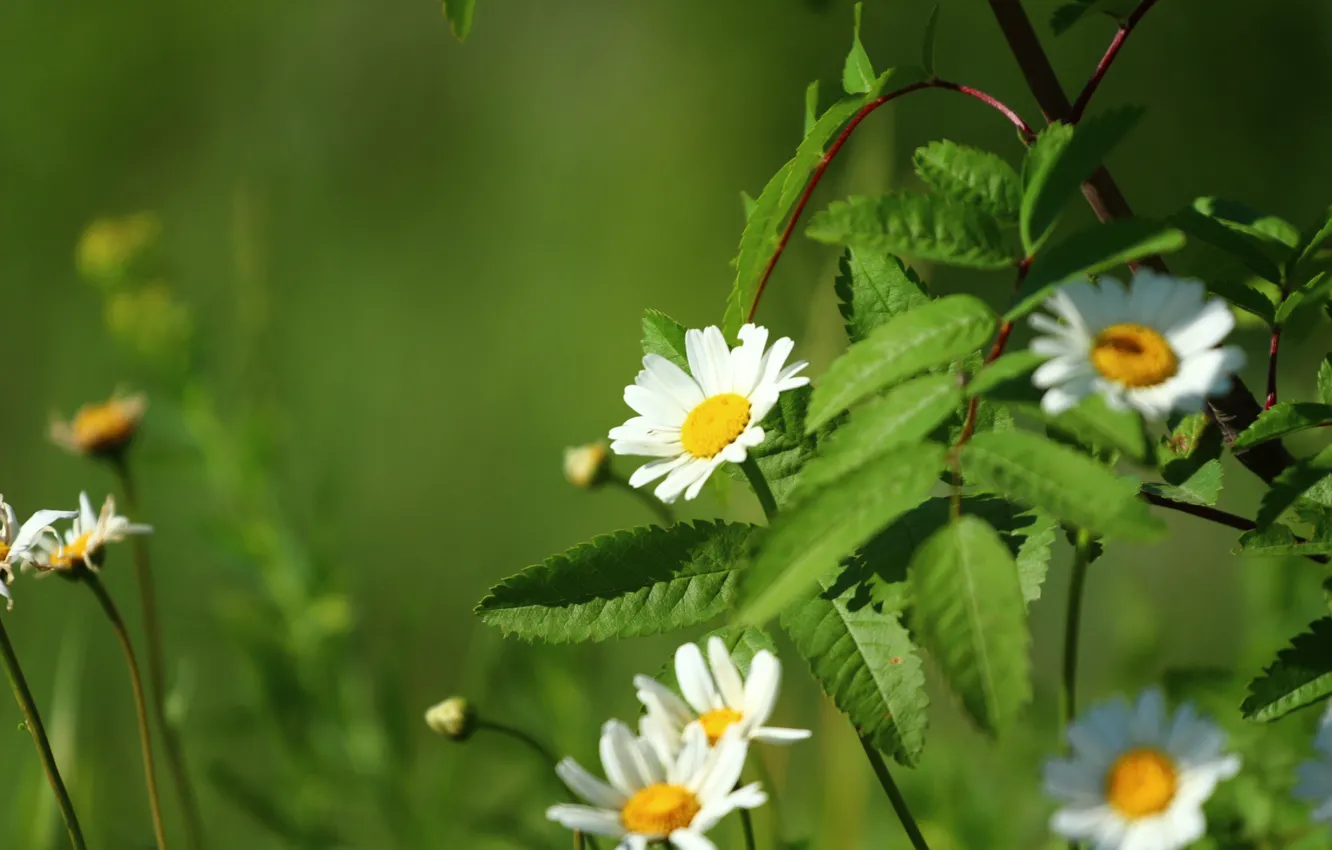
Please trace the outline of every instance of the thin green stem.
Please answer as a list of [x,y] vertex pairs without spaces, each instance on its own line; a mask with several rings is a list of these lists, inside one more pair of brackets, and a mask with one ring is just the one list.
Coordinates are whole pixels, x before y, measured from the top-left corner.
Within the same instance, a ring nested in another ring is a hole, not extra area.
[[[484,719],[478,719],[475,727],[479,730],[487,730],[507,736],[521,742],[536,754],[554,771],[560,761],[554,753],[534,737],[521,729]],[[598,846],[594,838],[588,835],[584,835],[581,840],[585,841],[589,850],[597,850]],[[576,835],[575,840],[576,844],[580,840]]]
[[876,775],[879,780],[915,850],[930,850],[903,796],[892,778],[887,765],[878,751],[863,735],[860,740],[865,753]]
[[[140,597],[142,625],[147,651],[147,666],[154,716],[162,735],[169,769],[184,814],[187,843],[192,850],[199,850],[203,845],[203,827],[198,802],[186,763],[184,750],[176,726],[170,722],[166,712],[165,654],[158,612],[154,579],[152,574],[148,541],[144,535],[133,536],[134,565]],[[142,521],[137,485],[127,459],[123,453],[112,463],[122,486],[128,512],[137,521]]]
[[761,505],[768,521],[772,523],[778,512],[778,507],[771,489],[755,459],[751,455],[740,465],[750,485]]
[[151,735],[146,697],[138,664],[125,624],[114,602],[96,574],[90,570],[84,570],[81,577],[97,598],[116,634],[124,654],[134,693],[145,773],[145,782],[149,799],[156,842],[158,850],[165,850],[167,844],[154,763]]
[[575,830],[573,833],[573,842],[574,850],[584,850],[585,846],[584,836],[581,831]]
[[1061,714],[1065,729],[1077,713],[1076,686],[1082,602],[1088,569],[1091,559],[1092,534],[1085,530],[1079,530],[1076,535],[1074,559],[1066,613],[1061,700]]
[[630,493],[652,511],[664,525],[669,526],[675,524],[675,517],[672,508],[653,495],[650,491],[630,486],[627,480],[613,473],[606,480],[610,483]]
[[746,850],[756,850],[756,845],[754,828],[751,814],[749,809],[741,808],[740,813],[745,842]]
[[86,850],[86,846],[73,805],[61,776],[34,699],[28,686],[12,644],[0,618],[0,658],[13,689],[15,698],[23,714],[26,726],[32,738],[70,837],[72,847],[76,850]]

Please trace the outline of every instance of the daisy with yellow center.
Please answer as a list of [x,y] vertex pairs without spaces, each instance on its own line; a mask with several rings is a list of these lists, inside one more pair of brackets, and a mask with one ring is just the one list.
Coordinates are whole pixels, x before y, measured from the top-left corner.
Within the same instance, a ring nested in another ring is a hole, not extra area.
[[14,508],[0,496],[0,594],[13,603],[7,586],[13,580],[13,566],[26,565],[34,558],[34,551],[43,533],[56,534],[50,525],[58,520],[76,517],[77,511],[39,510],[20,526]]
[[1041,405],[1048,414],[1057,415],[1092,394],[1101,394],[1114,409],[1133,408],[1150,420],[1165,419],[1171,411],[1197,412],[1207,397],[1227,391],[1233,374],[1245,365],[1244,351],[1235,346],[1217,347],[1235,326],[1232,311],[1222,299],[1207,300],[1202,282],[1174,278],[1144,269],[1135,274],[1127,290],[1115,279],[1102,278],[1099,286],[1083,281],[1064,286],[1049,299],[1046,306],[1058,318],[1034,313],[1030,325],[1046,335],[1034,339],[1030,349],[1051,358],[1032,375],[1036,386],[1046,390]]
[[52,441],[74,453],[105,457],[116,455],[128,446],[137,433],[139,424],[147,405],[146,399],[142,394],[125,397],[113,396],[108,402],[85,404],[69,422],[53,416],[49,431]]
[[747,678],[742,676],[721,638],[713,636],[708,642],[708,662],[696,644],[687,642],[678,649],[675,658],[676,674],[684,699],[652,678],[643,675],[635,678],[638,697],[647,710],[645,722],[657,724],[678,737],[683,729],[695,727],[702,729],[709,741],[715,743],[732,730],[746,739],[778,744],[788,744],[811,737],[810,730],[769,727],[765,725],[774,710],[780,690],[781,669],[779,659],[764,649],[754,655]]
[[1240,768],[1239,756],[1224,754],[1225,735],[1214,723],[1200,717],[1187,703],[1168,718],[1162,693],[1154,688],[1143,693],[1134,706],[1122,699],[1100,704],[1070,726],[1067,733],[1072,753],[1068,758],[1052,760],[1045,765],[1046,792],[1065,804],[1052,818],[1051,829],[1071,841],[1088,841],[1097,850],[1177,850],[1199,840],[1207,830],[1202,808],[1219,782],[1234,777]]
[[604,726],[599,750],[607,781],[596,778],[570,758],[557,765],[557,773],[569,788],[591,805],[555,805],[546,812],[548,818],[574,831],[620,839],[618,850],[643,850],[651,843],[667,842],[678,850],[717,850],[705,834],[734,809],[753,809],[766,803],[766,796],[758,783],[736,788],[747,754],[747,741],[737,733],[728,734],[713,748],[701,728],[692,726],[681,741],[668,740],[663,731],[645,722],[642,737],[635,737],[623,723],[613,720]]
[[610,431],[611,450],[617,454],[637,455],[657,458],[636,470],[628,483],[637,488],[663,478],[653,493],[664,502],[695,498],[713,471],[724,462],[743,463],[749,450],[763,442],[765,435],[759,423],[776,404],[780,393],[807,384],[809,378],[797,376],[808,365],[802,361],[787,365],[794,343],[783,337],[767,348],[768,330],[748,323],[739,332],[740,345],[731,350],[718,327],[687,331],[685,339],[689,373],[660,355],[650,354],[643,358],[643,369],[624,393],[625,402],[639,414]]
[[123,540],[126,536],[151,533],[151,526],[132,523],[128,518],[116,514],[114,498],[108,494],[99,513],[94,513],[90,500],[85,492],[80,494],[80,510],[73,518],[73,522],[62,538],[54,535],[38,539],[38,546],[44,551],[33,560],[37,569],[45,571],[69,571],[83,566],[94,570],[100,566],[106,544]]

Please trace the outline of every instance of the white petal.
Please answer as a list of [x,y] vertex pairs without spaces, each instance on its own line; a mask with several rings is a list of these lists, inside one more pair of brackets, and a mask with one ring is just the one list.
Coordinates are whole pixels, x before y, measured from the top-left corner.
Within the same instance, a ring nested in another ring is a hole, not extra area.
[[61,511],[45,509],[36,512],[20,527],[15,535],[11,545],[11,557],[15,557],[31,548],[42,531],[58,520],[76,517],[79,513],[72,511]]
[[698,646],[692,642],[679,646],[675,655],[677,681],[686,700],[699,715],[724,706],[714,683],[711,673]]
[[633,679],[640,700],[651,710],[654,706],[648,704],[646,697],[651,697],[654,701],[656,709],[661,711],[682,727],[694,718],[694,713],[686,703],[673,691],[653,678],[641,675]]
[[699,495],[703,487],[712,473],[723,462],[720,456],[702,465],[702,471],[698,476],[688,487],[684,493],[685,500],[693,500]]
[[677,457],[664,458],[652,461],[639,467],[631,476],[629,480],[630,486],[636,488],[641,487],[677,469],[687,463],[692,459],[689,455],[683,454]]
[[715,326],[709,326],[703,330],[703,341],[706,348],[709,365],[713,371],[717,393],[728,393],[733,392],[733,379],[730,347],[720,329]]
[[789,338],[783,337],[775,341],[763,358],[762,371],[759,383],[759,387],[766,385],[775,385],[778,381],[786,362],[794,348],[794,342]]
[[619,812],[578,805],[561,804],[550,807],[546,813],[547,818],[569,829],[602,836],[615,837],[624,836],[625,830],[621,823]]
[[767,329],[753,324],[747,324],[740,329],[738,336],[742,344],[731,352],[732,379],[732,390],[738,394],[748,397],[757,386],[761,373],[761,368],[768,335]]
[[1214,299],[1208,303],[1197,313],[1169,329],[1165,335],[1167,340],[1177,355],[1181,357],[1212,348],[1220,343],[1233,329],[1235,322],[1234,315],[1227,303],[1219,299]]
[[1054,416],[1064,412],[1071,408],[1092,392],[1093,383],[1090,377],[1078,377],[1063,385],[1047,389],[1042,398],[1041,407],[1049,415]]
[[779,694],[781,673],[780,663],[774,655],[766,650],[760,650],[753,658],[745,685],[744,698],[744,721],[748,730],[764,725],[771,716]]
[[733,792],[722,799],[703,807],[695,817],[690,828],[700,832],[707,832],[717,825],[726,815],[739,808],[752,809],[764,805],[767,801],[767,795],[763,792],[759,783],[752,783]]
[[1090,348],[1091,342],[1071,341],[1065,337],[1040,336],[1033,339],[1029,345],[1029,349],[1037,355],[1051,357],[1076,357],[1086,359]]
[[1047,361],[1035,370],[1032,376],[1032,383],[1038,388],[1048,388],[1067,381],[1073,378],[1091,374],[1093,368],[1089,360],[1084,356],[1063,355]]
[[570,789],[593,805],[602,808],[620,810],[627,801],[628,797],[592,775],[571,758],[565,758],[556,767],[556,772],[559,777]]
[[1063,837],[1076,839],[1096,836],[1102,833],[1109,822],[1117,819],[1109,806],[1103,804],[1098,806],[1086,807],[1072,807],[1061,809],[1052,816],[1050,827],[1052,831]]
[[1130,739],[1133,743],[1156,745],[1164,744],[1166,734],[1166,715],[1164,695],[1158,687],[1152,687],[1142,692],[1138,698],[1130,732]]
[[695,380],[676,364],[659,355],[649,354],[643,358],[644,368],[660,382],[687,411],[705,401],[705,395]]
[[670,473],[664,481],[654,490],[654,494],[664,502],[671,503],[677,500],[680,495],[696,485],[700,488],[715,467],[710,461],[688,456],[689,461]]
[[80,493],[79,501],[80,507],[79,521],[83,527],[82,530],[88,530],[95,526],[97,521],[97,515],[93,510],[91,503],[86,491]]
[[615,440],[612,447],[615,454],[674,459],[683,453],[683,445],[677,442],[670,442],[639,440]]
[[691,830],[681,829],[671,833],[669,837],[670,844],[678,850],[717,850],[716,845],[699,832]]
[[1084,805],[1103,799],[1105,771],[1114,755],[1109,755],[1104,760],[1054,759],[1047,761],[1044,767],[1044,787],[1050,796]]
[[668,778],[671,783],[688,787],[693,783],[698,775],[706,766],[711,748],[707,734],[699,723],[695,722],[688,725],[682,735],[682,745],[676,761],[672,766]]
[[620,846],[620,850],[647,850],[649,839],[646,835],[630,834],[625,839]]
[[711,752],[708,764],[700,776],[696,776],[697,787],[691,787],[702,804],[706,806],[727,796],[736,785],[743,769],[748,750],[748,742],[740,733],[739,727],[731,726]]
[[786,745],[808,739],[812,734],[812,730],[775,727],[760,727],[751,731],[750,735],[751,739],[770,744],[779,745]]
[[656,423],[672,427],[682,427],[688,412],[672,397],[654,392],[646,387],[632,385],[626,387],[624,393],[624,401],[635,411]]
[[612,720],[604,725],[599,744],[600,754],[604,772],[612,787],[628,797],[651,783],[645,782],[639,770],[635,754],[632,733],[621,722]]
[[709,639],[707,646],[707,654],[714,680],[723,699],[728,707],[743,712],[744,708],[745,687],[744,682],[723,640],[716,635]]

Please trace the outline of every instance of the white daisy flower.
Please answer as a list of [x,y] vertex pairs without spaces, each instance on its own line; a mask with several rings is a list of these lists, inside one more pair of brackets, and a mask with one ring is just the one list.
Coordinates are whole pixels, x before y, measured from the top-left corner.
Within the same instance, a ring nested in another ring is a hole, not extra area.
[[717,850],[705,833],[735,809],[751,809],[763,805],[767,799],[758,782],[736,789],[747,754],[747,741],[737,734],[729,735],[712,748],[700,727],[692,727],[678,747],[654,734],[636,738],[624,724],[613,720],[604,726],[600,744],[600,755],[608,783],[594,777],[573,760],[565,758],[557,767],[557,773],[567,786],[591,805],[556,805],[547,810],[547,817],[570,829],[620,839],[618,850],[644,850],[650,842],[668,841],[676,850]]
[[1046,391],[1041,407],[1052,416],[1068,409],[1089,395],[1101,394],[1113,409],[1133,408],[1149,419],[1162,420],[1173,410],[1197,412],[1208,396],[1226,392],[1233,376],[1245,363],[1244,352],[1236,346],[1216,347],[1232,330],[1235,320],[1229,306],[1221,299],[1206,300],[1204,284],[1195,280],[1183,280],[1144,269],[1135,274],[1127,290],[1113,278],[1102,278],[1099,286],[1083,281],[1062,286],[1045,304],[1059,318],[1033,313],[1030,324],[1047,335],[1033,339],[1030,350],[1052,358],[1034,372],[1033,383]]
[[699,726],[714,744],[733,728],[745,739],[777,744],[788,744],[811,737],[811,730],[765,727],[775,707],[780,689],[781,670],[779,660],[771,653],[763,649],[754,656],[747,679],[742,677],[722,640],[715,636],[708,640],[709,666],[696,643],[686,643],[678,649],[675,658],[677,678],[685,700],[651,677],[639,676],[634,679],[638,697],[647,710],[644,723],[659,724],[678,737],[685,728]]
[[13,565],[25,565],[34,558],[33,551],[45,531],[55,535],[50,523],[77,516],[77,511],[39,510],[20,525],[13,507],[0,495],[0,595],[12,601],[8,587],[13,578]]
[[781,392],[805,385],[810,379],[796,376],[808,365],[803,361],[785,365],[795,343],[784,336],[767,349],[768,329],[747,323],[739,332],[740,345],[731,350],[717,326],[686,332],[686,351],[691,375],[660,355],[648,354],[643,359],[644,368],[624,393],[625,402],[639,414],[609,432],[614,453],[657,457],[634,472],[628,483],[638,488],[665,476],[654,492],[664,502],[673,502],[683,493],[686,499],[695,498],[712,472],[724,462],[744,463],[749,449],[761,444],[765,436],[758,424],[775,405]]
[[1315,759],[1302,763],[1297,769],[1298,781],[1294,790],[1295,796],[1307,801],[1313,806],[1312,816],[1315,821],[1332,822],[1332,703],[1323,716],[1314,744],[1317,754]]
[[1121,698],[1099,705],[1068,727],[1067,736],[1073,753],[1069,758],[1049,760],[1045,768],[1046,793],[1066,803],[1051,819],[1051,830],[1068,839],[1089,841],[1093,850],[1177,850],[1203,837],[1206,826],[1202,807],[1220,781],[1234,777],[1240,768],[1240,757],[1224,754],[1225,734],[1186,703],[1168,719],[1163,696],[1157,688],[1142,693],[1135,706]]
[[104,556],[105,544],[123,540],[126,536],[151,533],[151,526],[132,523],[127,517],[116,514],[114,496],[107,496],[99,513],[94,513],[87,492],[80,493],[80,510],[61,541],[60,537],[40,538],[37,545],[44,551],[34,560],[39,570],[69,570],[80,564],[96,570]]

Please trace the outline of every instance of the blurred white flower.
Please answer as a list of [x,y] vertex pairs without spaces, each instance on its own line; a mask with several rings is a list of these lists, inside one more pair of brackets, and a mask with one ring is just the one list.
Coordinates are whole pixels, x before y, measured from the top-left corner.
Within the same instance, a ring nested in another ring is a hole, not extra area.
[[747,754],[747,741],[738,734],[730,734],[712,748],[700,727],[691,727],[678,747],[656,734],[636,738],[624,724],[614,720],[604,725],[600,743],[601,760],[608,783],[593,776],[571,759],[562,760],[556,771],[568,787],[591,805],[556,805],[547,810],[547,817],[570,829],[620,839],[619,850],[645,850],[649,843],[667,841],[678,850],[716,850],[715,844],[704,835],[733,810],[757,808],[767,799],[758,782],[736,789]]
[[13,577],[13,566],[28,564],[34,557],[33,551],[44,532],[48,532],[54,537],[56,532],[50,527],[54,521],[76,517],[77,511],[39,510],[20,525],[13,507],[0,496],[0,595],[12,601],[8,587]]
[[1224,753],[1225,735],[1214,723],[1200,717],[1190,705],[1184,705],[1168,718],[1162,692],[1153,688],[1141,694],[1135,706],[1120,698],[1098,705],[1068,727],[1067,734],[1072,751],[1070,758],[1049,760],[1045,767],[1046,793],[1066,804],[1051,819],[1051,830],[1068,839],[1089,841],[1096,850],[1177,850],[1203,837],[1206,825],[1202,807],[1220,781],[1234,777],[1240,768],[1239,756]]
[[709,665],[696,643],[687,643],[678,648],[675,658],[676,675],[685,700],[651,677],[638,676],[634,679],[638,697],[648,711],[644,723],[658,724],[678,737],[686,727],[699,726],[714,744],[733,728],[745,739],[785,745],[811,736],[811,730],[767,727],[780,691],[781,669],[779,660],[770,652],[761,649],[753,658],[747,679],[742,676],[721,639],[715,636],[708,640]]
[[1089,395],[1101,394],[1114,409],[1133,408],[1149,419],[1162,420],[1173,410],[1188,412],[1200,411],[1207,397],[1227,391],[1234,373],[1246,363],[1243,351],[1236,346],[1216,347],[1232,330],[1235,318],[1223,299],[1207,300],[1202,282],[1174,278],[1143,269],[1134,276],[1128,290],[1113,278],[1102,278],[1099,286],[1083,281],[1062,286],[1045,304],[1058,318],[1033,313],[1030,324],[1047,335],[1032,340],[1031,351],[1053,358],[1039,367],[1032,377],[1036,387],[1046,389],[1041,405],[1051,416],[1067,410]]
[[1297,769],[1298,781],[1294,790],[1294,795],[1312,804],[1312,816],[1315,821],[1332,822],[1332,702],[1322,718],[1314,744],[1316,757],[1299,765]]
[[62,539],[58,537],[40,537],[38,545],[43,551],[33,562],[39,570],[69,570],[81,565],[94,569],[99,566],[106,544],[123,540],[126,536],[151,533],[151,526],[132,523],[129,519],[116,513],[114,498],[108,494],[99,513],[95,514],[87,494],[80,493],[80,510]]
[[657,458],[636,470],[628,482],[638,488],[665,476],[653,493],[664,502],[674,502],[682,493],[688,500],[696,497],[713,471],[724,462],[744,463],[748,450],[762,443],[765,433],[758,424],[775,405],[781,392],[808,384],[809,378],[796,376],[808,365],[803,361],[785,365],[794,345],[790,338],[781,338],[767,349],[768,330],[748,323],[739,332],[740,345],[731,350],[717,326],[686,332],[686,351],[691,375],[661,356],[650,354],[643,357],[643,369],[624,393],[625,402],[639,414],[609,432],[614,453]]

